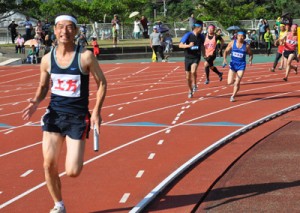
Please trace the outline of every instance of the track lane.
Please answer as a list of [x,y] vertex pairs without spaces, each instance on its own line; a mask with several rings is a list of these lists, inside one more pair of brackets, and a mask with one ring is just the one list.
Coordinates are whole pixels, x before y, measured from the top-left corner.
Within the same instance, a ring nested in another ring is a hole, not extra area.
[[[171,123],[178,113],[182,111],[182,106],[177,106],[173,108],[176,108],[175,110],[173,109],[172,110],[168,109],[169,112],[166,112],[163,110],[158,113],[157,111],[157,115],[152,114],[148,116],[141,116],[141,118],[145,119],[149,119],[156,118],[158,123],[160,121],[164,122],[167,121],[169,121],[166,123]],[[113,135],[113,132],[119,131],[120,127],[115,127],[103,125],[103,134],[102,136],[104,141],[118,141],[118,138],[117,135],[115,140],[114,137],[110,137]],[[122,109],[121,112],[125,114],[122,116],[127,116],[132,114],[132,110],[129,110],[129,108],[132,109],[135,107],[137,108],[135,109],[142,109],[140,108],[144,106],[147,105],[148,107],[149,103],[145,103],[144,101],[139,102],[137,101],[133,103],[135,104],[129,105],[130,107]],[[183,91],[182,90],[180,95],[179,93],[177,96],[175,96],[165,101],[168,102],[175,98],[175,99],[179,97],[179,99],[184,101],[185,102],[176,103],[179,104],[185,105],[186,99],[185,94],[187,94]],[[121,127],[125,129],[124,133],[123,133],[119,136],[125,137],[129,132],[133,131],[134,128],[126,127]],[[219,98],[207,98],[209,99],[205,99],[205,101],[201,101],[201,104],[210,101],[222,100]],[[201,91],[201,90],[195,94],[199,94],[199,98],[201,98],[201,97],[200,93],[204,92],[207,89],[212,90],[216,88],[212,88],[208,87],[202,90],[204,91]],[[153,132],[153,128],[151,129],[148,127],[145,128],[151,130],[142,130],[145,131],[142,135],[144,134],[148,134],[146,132]],[[153,107],[158,105],[158,104],[154,102],[164,102],[162,101],[158,101],[161,99],[154,99]],[[204,113],[202,112],[197,112],[196,114],[192,108],[190,108],[191,110],[191,115],[196,115],[199,113]],[[134,152],[133,154],[130,152],[126,155],[125,153],[125,156],[137,156],[135,155],[139,156]],[[122,140],[124,141],[120,141],[120,144],[123,144],[132,139],[129,138],[127,139]],[[119,158],[125,161],[128,158],[121,154]],[[218,85],[221,83],[215,82],[208,86],[216,87],[215,86],[214,84]],[[116,168],[120,169],[120,165],[122,165],[122,162],[117,162],[116,166],[119,166]],[[132,134],[132,138],[136,138],[140,136],[136,135],[134,134],[136,133],[130,133]],[[181,137],[182,133],[180,132],[185,131],[189,132],[190,131],[184,129],[177,132],[181,133],[180,134]],[[186,135],[187,138],[194,132],[197,130],[192,130],[190,134]],[[135,162],[135,159],[130,159],[129,161],[131,164]],[[198,110],[204,106],[201,105],[201,107],[199,103],[199,106],[195,107]],[[109,115],[107,109],[102,110],[104,111],[107,116]],[[106,133],[104,132],[112,132],[110,135],[111,136],[106,136]],[[174,133],[173,129],[169,135],[167,135],[172,137],[172,133],[173,135]],[[117,117],[110,118],[108,117],[107,119],[108,123],[111,119],[113,119]],[[231,92],[231,89],[233,88],[228,87],[228,92]],[[129,208],[127,207],[131,205],[126,204],[124,208]],[[159,86],[163,86],[160,84],[158,84],[154,86],[156,87]],[[106,146],[104,144],[104,149],[103,151],[107,149],[108,150]],[[112,193],[113,195],[114,190],[111,191],[113,192],[107,192],[108,194]],[[108,162],[113,161],[114,161],[113,159],[109,159]],[[225,102],[229,105],[233,105],[231,103]],[[109,205],[107,203],[107,209],[109,209]],[[157,143],[157,142],[162,139],[158,139],[155,143]],[[127,167],[129,168],[125,167],[130,170],[131,166]],[[110,170],[111,169],[110,167],[106,168],[106,169]],[[242,90],[244,90],[244,84],[242,87]],[[160,96],[160,93],[163,91],[160,91],[162,90],[158,91]],[[221,91],[224,92],[227,90],[225,89]],[[86,152],[89,154],[93,154],[94,153]],[[184,91],[185,89],[184,83],[183,82]],[[208,106],[212,104],[210,103],[208,103]],[[97,162],[98,161],[94,161],[93,164]],[[122,183],[120,183],[120,186],[124,184]],[[197,129],[197,127],[192,127],[194,129],[194,128]],[[194,102],[196,100],[194,100],[190,102]],[[167,134],[162,132],[161,134]],[[115,173],[118,173],[116,169]],[[125,172],[124,174],[126,174],[126,169],[124,172]],[[154,94],[155,94],[153,91],[151,92]],[[188,113],[184,114],[185,115],[189,114]],[[187,129],[191,127],[187,127],[186,127]],[[182,73],[179,74],[182,76]],[[120,131],[122,132],[124,131],[122,130]],[[166,174],[168,170],[166,170]],[[219,105],[219,102],[218,104],[215,105]],[[123,174],[123,173],[122,171],[121,174]],[[128,198],[132,198],[132,195],[131,197]],[[249,85],[250,87],[252,86],[250,85]],[[222,107],[221,104],[220,107]],[[161,115],[162,113],[163,115],[163,116]],[[141,120],[139,119],[138,119],[136,120]],[[144,126],[143,129],[145,129]],[[232,127],[231,127],[229,128],[234,128]],[[160,133],[157,134],[160,135]],[[134,155],[133,155],[134,153],[136,154]],[[88,165],[85,166],[88,167]],[[132,202],[133,204],[135,203],[133,202]],[[94,209],[99,209],[97,208],[96,208]],[[135,129],[137,128],[136,126]],[[184,133],[183,135],[185,136]],[[143,143],[144,145],[144,140]],[[149,149],[151,150],[150,147]],[[147,153],[148,154],[149,150]],[[157,154],[156,157],[158,156]],[[109,182],[109,177],[108,180]],[[104,184],[103,187],[105,186]],[[287,82],[289,83],[291,82]],[[286,84],[288,85],[290,84]],[[257,89],[259,89],[258,87]],[[227,96],[226,94],[225,96]],[[139,105],[140,103],[140,107]],[[186,119],[188,119],[187,117]],[[130,119],[129,121],[131,121]],[[139,126],[138,128],[140,128]],[[230,131],[232,131],[231,129]],[[152,137],[154,137],[153,135]],[[114,145],[116,145],[115,143]],[[197,148],[199,148],[198,146]],[[138,148],[137,150],[139,150]],[[164,151],[166,151],[165,149]],[[166,154],[165,156],[167,156]],[[177,161],[176,163],[178,163]],[[130,165],[129,163],[128,165]],[[68,179],[67,177],[66,179]],[[97,190],[96,188],[95,190]],[[38,191],[40,191],[39,189]],[[44,191],[43,189],[42,191]],[[135,200],[137,200],[136,198]],[[122,206],[121,208],[123,208]],[[292,82],[292,79],[291,80]],[[199,102],[200,104],[200,101]],[[192,114],[193,113],[195,114]],[[173,148],[174,150],[174,147]],[[123,151],[122,152],[123,154]]]

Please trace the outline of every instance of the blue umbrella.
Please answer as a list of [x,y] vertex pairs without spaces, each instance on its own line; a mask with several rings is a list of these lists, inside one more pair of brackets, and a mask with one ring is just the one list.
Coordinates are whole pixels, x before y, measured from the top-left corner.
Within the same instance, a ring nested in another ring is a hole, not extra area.
[[227,28],[227,31],[240,30],[240,27],[236,26],[229,26],[231,27]]

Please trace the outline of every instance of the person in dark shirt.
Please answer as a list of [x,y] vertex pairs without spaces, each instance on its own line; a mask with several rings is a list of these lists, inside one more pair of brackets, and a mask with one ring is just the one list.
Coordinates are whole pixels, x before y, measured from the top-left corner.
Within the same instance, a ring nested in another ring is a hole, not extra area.
[[185,34],[180,41],[179,48],[183,48],[185,52],[185,69],[187,82],[189,89],[188,98],[192,98],[194,93],[197,89],[197,70],[201,57],[201,51],[204,56],[205,54],[204,45],[203,47],[204,38],[202,34],[201,35],[202,30],[203,22],[199,20],[197,20],[194,25],[192,31]]
[[15,43],[15,39],[18,35],[17,32],[16,27],[18,27],[18,24],[15,24],[15,21],[12,21],[8,26],[8,30],[10,31],[11,35],[11,39],[13,44]]

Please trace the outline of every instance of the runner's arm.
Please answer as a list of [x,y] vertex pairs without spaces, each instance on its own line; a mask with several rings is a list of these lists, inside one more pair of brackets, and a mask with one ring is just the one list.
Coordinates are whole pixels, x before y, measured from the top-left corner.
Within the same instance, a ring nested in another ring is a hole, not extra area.
[[95,80],[97,85],[96,102],[92,112],[91,119],[91,127],[97,126],[98,132],[99,134],[99,130],[102,120],[101,115],[101,111],[104,101],[106,95],[107,85],[106,79],[98,63],[98,62],[91,51],[85,50],[82,52],[81,62],[83,70],[86,70],[92,74]]
[[28,120],[33,115],[37,108],[40,102],[45,99],[49,89],[50,81],[49,66],[50,54],[46,54],[42,59],[40,69],[40,82],[38,87],[34,98],[27,101],[29,101],[29,105],[22,111],[23,113],[22,117],[23,117],[24,120]]

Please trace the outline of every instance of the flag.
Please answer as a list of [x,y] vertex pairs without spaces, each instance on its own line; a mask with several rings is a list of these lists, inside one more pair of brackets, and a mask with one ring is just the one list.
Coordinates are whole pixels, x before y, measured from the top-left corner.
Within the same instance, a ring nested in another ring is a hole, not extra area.
[[157,57],[155,51],[153,49],[152,58],[152,62],[156,62],[157,61]]

